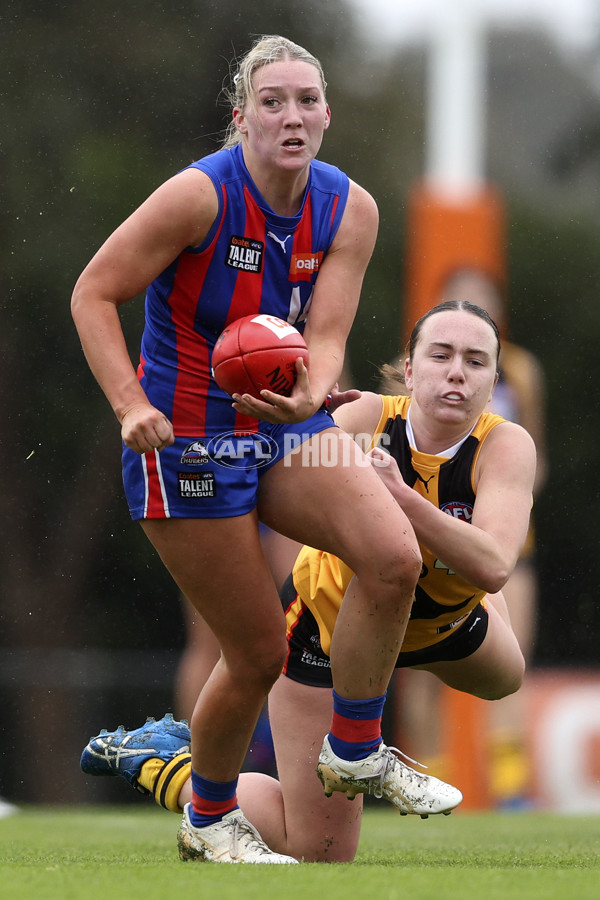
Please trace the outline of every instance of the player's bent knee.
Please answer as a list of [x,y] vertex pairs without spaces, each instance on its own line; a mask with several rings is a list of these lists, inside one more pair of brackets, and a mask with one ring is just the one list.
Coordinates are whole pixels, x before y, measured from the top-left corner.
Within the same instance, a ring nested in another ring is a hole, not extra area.
[[360,561],[353,569],[360,580],[370,584],[376,584],[384,591],[404,592],[413,592],[421,573],[422,561],[417,547],[405,549],[401,552],[397,549],[393,552],[387,553],[378,548],[379,552],[375,552]]
[[224,649],[223,662],[227,669],[229,676],[235,684],[246,686],[250,689],[268,692],[281,674],[287,654],[287,644],[284,631],[281,636],[275,638],[249,641],[242,651],[229,652],[228,648]]
[[524,668],[508,673],[503,673],[503,676],[492,684],[481,688],[474,694],[480,698],[491,701],[500,700],[515,693],[519,690],[523,682]]
[[272,647],[263,652],[257,651],[250,653],[246,660],[246,677],[251,677],[259,681],[270,689],[280,676],[285,662],[287,651],[287,644],[283,643],[280,648]]

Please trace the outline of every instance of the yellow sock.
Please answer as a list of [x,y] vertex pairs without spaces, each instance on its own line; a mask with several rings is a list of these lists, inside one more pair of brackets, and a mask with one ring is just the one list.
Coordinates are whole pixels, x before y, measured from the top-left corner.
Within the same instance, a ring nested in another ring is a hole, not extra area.
[[138,780],[141,786],[152,794],[157,804],[170,811],[178,813],[183,812],[178,803],[178,797],[183,786],[191,774],[191,753],[183,752],[167,762],[158,758],[152,758],[146,761],[142,766]]

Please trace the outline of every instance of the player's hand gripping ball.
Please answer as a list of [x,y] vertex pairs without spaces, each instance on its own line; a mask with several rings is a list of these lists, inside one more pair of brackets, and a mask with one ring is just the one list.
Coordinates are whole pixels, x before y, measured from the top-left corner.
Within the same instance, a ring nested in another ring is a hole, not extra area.
[[305,340],[294,326],[277,317],[265,314],[259,314],[239,318],[226,327],[217,339],[212,356],[213,375],[218,385],[228,394],[249,394],[260,400],[260,391],[265,389],[284,396],[289,396],[296,381],[295,361],[300,356],[308,366],[309,353]]

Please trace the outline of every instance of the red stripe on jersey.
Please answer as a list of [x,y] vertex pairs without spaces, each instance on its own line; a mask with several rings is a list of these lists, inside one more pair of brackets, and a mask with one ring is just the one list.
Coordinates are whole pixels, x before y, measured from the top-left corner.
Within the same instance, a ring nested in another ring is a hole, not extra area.
[[[208,268],[212,260],[212,253],[205,252],[199,255],[183,253],[180,258],[169,301],[174,326],[176,331],[178,372],[173,402],[172,423],[176,434],[189,431],[189,421],[194,422],[194,431],[202,431],[206,420],[207,390],[198,391],[198,373],[206,373],[206,389],[210,376],[210,355],[207,343],[194,328],[197,306]],[[221,231],[227,208],[227,192],[223,185],[223,206],[220,223],[212,242],[213,253]]]
[[163,492],[158,451],[153,451],[143,455],[143,462],[146,472],[146,492],[145,515],[152,518],[169,518],[168,506]]
[[[238,271],[227,318],[226,324],[245,316],[259,313],[262,299],[264,260],[260,274],[253,272]],[[248,188],[244,185],[244,194],[246,206],[246,219],[244,229],[244,237],[260,241],[263,245],[263,254],[266,237],[266,219],[249,192]],[[258,430],[258,420],[236,412],[234,427],[235,434],[254,433]]]
[[333,226],[334,221],[339,200],[339,195],[336,195],[333,203],[331,217],[331,225]]
[[[264,263],[260,273],[238,270],[235,287],[232,296],[226,324],[245,316],[259,313],[262,299]],[[266,227],[266,218],[255,202],[247,187],[244,185],[244,194],[246,205],[246,218],[243,237],[259,241],[264,247],[266,239],[265,231]]]
[[206,420],[207,391],[198,392],[198,372],[205,372],[208,385],[210,356],[207,342],[194,328],[198,299],[211,258],[210,254],[199,256],[184,253],[180,258],[169,302],[172,312],[172,319],[176,331],[178,372],[173,401],[172,423],[176,434],[185,432],[188,421],[196,421],[196,429],[202,431],[202,426]]
[[[312,209],[310,193],[306,200],[304,211],[300,222],[294,236],[292,255],[292,260],[305,256],[312,256],[313,244],[312,229],[313,225],[312,220]],[[308,267],[303,270],[294,269],[294,280],[310,281],[314,272]]]
[[378,741],[381,736],[381,719],[364,720],[356,719],[349,719],[333,712],[332,717],[331,734],[335,737],[346,742],[359,743]]

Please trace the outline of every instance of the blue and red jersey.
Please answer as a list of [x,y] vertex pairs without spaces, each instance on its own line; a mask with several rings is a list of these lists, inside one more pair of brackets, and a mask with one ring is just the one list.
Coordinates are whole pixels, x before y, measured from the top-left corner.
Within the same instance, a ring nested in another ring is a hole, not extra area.
[[336,234],[345,209],[349,187],[348,177],[334,166],[313,160],[303,203],[299,213],[291,218],[276,215],[258,192],[246,168],[240,144],[213,154],[191,164],[210,176],[219,197],[219,214],[201,246],[187,249],[149,286],[146,297],[146,316],[138,375],[149,400],[171,420],[176,435],[210,435],[247,426],[248,420],[235,414],[229,397],[216,384],[211,374],[211,359],[215,341],[225,326],[239,317],[263,312],[283,319],[303,330],[320,264],[327,253]]

